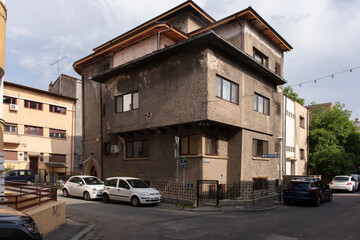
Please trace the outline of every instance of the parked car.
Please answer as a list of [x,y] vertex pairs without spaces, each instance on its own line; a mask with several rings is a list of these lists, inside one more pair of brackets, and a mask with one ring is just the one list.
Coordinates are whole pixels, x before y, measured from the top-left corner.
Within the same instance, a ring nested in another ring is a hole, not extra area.
[[350,176],[342,175],[338,175],[340,176],[335,176],[331,182],[329,184],[331,189],[334,190],[345,190],[350,192],[354,192],[357,188],[356,183],[357,183],[354,177]]
[[298,202],[305,202],[310,203],[316,206],[319,206],[321,202],[326,201],[331,202],[333,195],[331,189],[324,182],[319,179],[310,177],[304,177],[300,178],[296,178],[290,181],[290,183],[284,188],[283,195],[284,203],[288,205],[291,201]]
[[63,191],[63,195],[64,197],[75,196],[82,197],[85,199],[83,200],[97,199],[102,198],[102,195],[104,184],[100,179],[94,176],[82,175],[77,175],[70,177],[66,183],[64,184]]
[[358,174],[350,174],[353,178],[354,176],[354,180],[355,179],[357,183],[356,182],[357,188],[356,186],[356,191],[358,191],[360,187],[360,175]]
[[142,204],[155,204],[161,202],[161,194],[157,190],[152,188],[147,184],[139,178],[127,177],[110,177],[105,180],[103,195],[103,200],[106,204],[112,200],[120,201],[129,202],[134,206],[138,206]]
[[30,184],[34,183],[35,179],[32,170],[28,169],[23,169],[21,170],[10,170],[5,172],[5,181],[20,182],[28,184]]
[[23,239],[29,239],[38,240],[43,239],[42,235],[39,231],[38,227],[34,220],[28,215],[22,212],[16,210],[12,208],[4,206],[0,206],[0,239],[14,240]]

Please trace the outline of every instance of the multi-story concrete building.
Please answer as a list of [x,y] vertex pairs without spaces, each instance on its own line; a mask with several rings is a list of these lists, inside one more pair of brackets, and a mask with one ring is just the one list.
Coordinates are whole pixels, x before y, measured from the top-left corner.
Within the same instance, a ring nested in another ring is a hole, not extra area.
[[94,53],[73,63],[74,68],[82,77],[83,86],[84,142],[83,154],[85,174],[96,174],[103,178],[110,176],[135,176],[150,180],[172,180],[176,178],[176,161],[174,155],[176,135],[180,138],[180,159],[187,158],[186,179],[194,181],[201,179],[219,180],[221,184],[252,180],[256,178],[277,179],[279,172],[279,160],[272,158],[262,158],[262,154],[279,152],[278,138],[282,136],[282,86],[286,81],[282,78],[284,52],[293,49],[275,30],[250,7],[221,20],[216,21],[192,1],[186,2],[119,36],[94,49]]
[[[3,77],[5,73],[5,32],[7,16],[7,11],[5,3],[5,0],[0,0],[0,97],[4,96],[3,95]],[[2,112],[2,106],[0,106],[0,196],[4,195],[5,188],[4,187],[4,168],[3,164],[4,162],[3,145],[3,141],[4,123]],[[0,201],[3,201],[4,199],[0,197]]]
[[45,91],[29,87],[8,82],[4,82],[3,113],[5,122],[4,139],[5,167],[15,169],[32,169],[34,173],[39,181],[54,182],[58,179],[65,179],[65,175],[68,169],[72,169],[73,163],[73,141],[75,104],[76,99]]
[[284,137],[283,151],[285,154],[285,161],[283,164],[283,173],[286,175],[307,175],[308,157],[308,145],[309,123],[309,116],[308,109],[297,102],[291,99],[284,95]]
[[74,98],[76,98],[75,110],[74,117],[74,136],[73,167],[72,172],[77,173],[82,172],[82,112],[82,87],[81,80],[64,74],[61,74],[56,81],[49,84],[49,91],[62,95]]

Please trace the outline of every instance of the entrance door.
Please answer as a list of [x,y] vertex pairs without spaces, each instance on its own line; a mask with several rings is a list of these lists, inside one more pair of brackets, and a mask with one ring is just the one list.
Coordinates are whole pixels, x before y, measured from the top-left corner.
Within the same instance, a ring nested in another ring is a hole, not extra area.
[[34,175],[37,175],[38,173],[38,161],[39,161],[38,157],[34,157],[30,156],[29,158],[30,162],[30,168],[33,172]]
[[93,166],[90,172],[91,177],[92,176],[96,176],[97,178],[97,172],[95,167]]

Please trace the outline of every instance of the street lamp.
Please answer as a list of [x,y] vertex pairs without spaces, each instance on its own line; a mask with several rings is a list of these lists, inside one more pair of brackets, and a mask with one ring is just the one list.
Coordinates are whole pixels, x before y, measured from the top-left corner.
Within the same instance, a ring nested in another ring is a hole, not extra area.
[[279,142],[280,149],[279,150],[279,202],[283,201],[282,200],[281,193],[282,195],[282,188],[281,184],[282,182],[281,178],[282,168],[281,158],[282,148],[282,143],[281,145],[283,138],[284,137],[277,137],[277,139]]

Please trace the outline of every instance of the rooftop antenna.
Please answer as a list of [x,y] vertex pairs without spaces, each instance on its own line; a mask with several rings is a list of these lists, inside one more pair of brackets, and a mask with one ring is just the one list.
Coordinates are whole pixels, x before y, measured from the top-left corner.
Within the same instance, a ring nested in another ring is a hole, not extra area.
[[62,58],[57,60],[57,61],[54,62],[49,65],[52,66],[56,64],[57,64],[58,71],[58,75],[60,75],[59,70],[59,62],[65,59],[66,58],[68,57],[66,56]]

